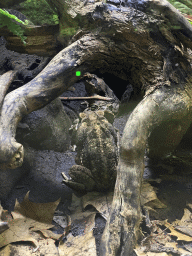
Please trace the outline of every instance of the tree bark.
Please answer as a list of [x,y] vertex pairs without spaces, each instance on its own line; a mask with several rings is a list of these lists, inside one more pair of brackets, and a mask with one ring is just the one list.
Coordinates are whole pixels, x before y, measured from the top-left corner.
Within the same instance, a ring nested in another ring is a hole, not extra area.
[[[107,54],[107,45],[102,44],[102,41],[98,40],[93,36],[86,36],[80,41],[82,42],[77,41],[72,44],[56,55],[40,74],[35,77],[32,81],[6,95],[5,99],[4,99],[1,111],[0,128],[0,158],[1,168],[15,168],[22,165],[24,153],[23,152],[23,146],[15,141],[15,135],[17,126],[22,117],[35,110],[42,108],[60,95],[82,77],[87,70],[92,70],[92,63],[94,58],[100,58],[99,51],[105,51]],[[89,51],[86,57],[87,63],[84,62],[85,51]],[[4,74],[2,80],[5,76],[8,82],[10,80],[8,74]],[[76,76],[76,71],[81,71],[81,76]],[[20,71],[11,71],[10,74],[14,73]],[[87,46],[87,42],[91,42]]]
[[17,73],[17,71],[9,71],[7,72],[0,77],[0,109],[1,109],[3,102],[4,98],[9,87],[11,83],[14,79]]
[[170,124],[174,124],[177,131],[175,139],[171,145],[172,149],[176,147],[191,124],[192,106],[190,99],[192,94],[188,95],[188,90],[185,89],[181,91],[178,87],[173,90],[167,88],[161,88],[145,98],[134,110],[129,118],[125,127],[121,143],[120,154],[119,170],[118,170],[112,207],[101,242],[100,250],[101,256],[122,256],[133,255],[133,250],[140,233],[139,225],[141,220],[140,199],[141,186],[144,168],[144,156],[147,142],[150,135],[154,128],[165,122]]

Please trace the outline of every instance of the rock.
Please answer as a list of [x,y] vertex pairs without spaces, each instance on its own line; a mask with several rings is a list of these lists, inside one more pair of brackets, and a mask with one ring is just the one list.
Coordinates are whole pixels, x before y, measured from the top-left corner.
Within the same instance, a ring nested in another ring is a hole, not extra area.
[[23,118],[19,125],[17,129],[17,133],[16,137],[19,142],[32,148],[40,150],[40,149],[45,150],[52,150],[60,152],[64,152],[69,148],[70,142],[69,129],[71,125],[71,121],[65,112],[61,102],[58,98],[42,109],[33,112]]
[[[24,146],[24,161],[22,166],[13,170],[9,169],[4,170],[0,170],[0,200],[6,200],[11,191],[16,184],[22,177],[28,173],[30,173],[33,168],[34,164],[37,160],[37,149],[40,155],[41,150],[50,150],[54,152],[65,152],[69,148],[70,142],[69,128],[71,125],[71,121],[67,115],[64,110],[61,101],[58,99],[56,99],[42,109],[35,111],[24,117],[18,126],[16,136],[17,140],[21,142]],[[50,168],[46,167],[48,164],[50,167],[50,163],[45,162],[42,158],[42,164],[41,168],[50,172]],[[56,171],[52,167],[53,176]],[[51,152],[50,155],[54,155]],[[39,172],[37,169],[35,171]],[[46,174],[44,178],[46,179]]]

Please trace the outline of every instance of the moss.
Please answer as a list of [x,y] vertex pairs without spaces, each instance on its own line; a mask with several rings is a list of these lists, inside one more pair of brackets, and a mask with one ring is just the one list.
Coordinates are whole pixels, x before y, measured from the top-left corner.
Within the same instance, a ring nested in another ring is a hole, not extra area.
[[29,20],[33,22],[36,25],[40,25],[47,24],[51,25],[58,24],[59,22],[58,16],[51,8],[45,0],[40,0],[42,1],[36,0],[26,0],[26,1],[20,4],[20,10],[23,14],[27,16]]
[[69,36],[67,35],[72,36],[77,32],[77,29],[72,27],[70,27],[68,28],[62,29],[60,33],[61,36]]
[[25,25],[28,23],[24,23],[22,20],[18,19],[15,15],[9,14],[9,12],[5,10],[0,9],[0,27],[4,27],[5,26],[14,34],[20,37],[23,43],[26,44],[25,39],[27,38],[22,34],[24,33],[24,29],[20,26],[17,24],[21,24]]

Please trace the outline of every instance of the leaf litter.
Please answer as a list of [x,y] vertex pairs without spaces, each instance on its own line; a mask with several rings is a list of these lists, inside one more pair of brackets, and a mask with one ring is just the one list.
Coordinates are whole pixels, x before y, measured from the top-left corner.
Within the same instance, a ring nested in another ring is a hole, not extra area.
[[[93,235],[93,229],[95,225],[95,216],[96,212],[93,208],[86,211],[82,208],[82,201],[74,195],[71,207],[71,217],[67,216],[68,221],[68,225],[66,226],[63,234],[55,234],[49,229],[53,227],[52,222],[54,215],[54,213],[58,205],[60,200],[49,203],[34,203],[29,200],[29,193],[27,193],[22,203],[20,203],[16,200],[14,211],[11,213],[12,217],[7,220],[9,228],[0,234],[0,255],[6,256],[15,255],[13,256],[28,255],[45,255],[51,256],[56,255],[75,255],[96,255],[96,248],[95,239]],[[77,236],[69,232],[71,229],[71,219],[73,222],[73,227],[78,223],[82,230],[81,234]],[[1,216],[4,211],[2,207],[0,209]],[[58,248],[55,243],[55,242],[58,242]],[[62,241],[64,237],[67,241]],[[4,222],[6,219],[4,216]]]
[[[181,220],[177,220],[171,223],[166,220],[161,221],[157,220],[149,221],[148,226],[150,230],[150,234],[144,237],[140,245],[138,245],[135,251],[138,256],[164,256],[177,255],[188,256],[192,255],[192,238],[191,234],[192,230],[192,214],[188,208],[184,209],[184,214]],[[192,205],[188,203],[188,207],[192,208]]]
[[[66,217],[61,211],[58,215],[55,212],[60,200],[49,203],[36,203],[29,201],[29,191],[21,204],[16,200],[14,211],[10,214],[0,206],[0,221],[8,223],[9,228],[0,234],[0,254],[4,256],[9,256],[14,254],[16,256],[25,255],[27,256],[33,254],[34,256],[47,255],[71,256],[75,255],[80,256],[97,256],[95,238],[93,235],[93,230],[95,226],[95,217],[97,212],[106,220],[109,215],[113,196],[112,192],[107,193],[91,192],[79,198],[73,194],[71,206],[69,208],[71,215]],[[153,220],[148,222],[150,233],[143,238],[141,245],[137,247],[135,251],[138,256],[145,255],[151,256],[155,255],[162,256],[173,255],[173,253],[180,255],[192,255],[189,244],[192,240],[191,234],[192,232],[192,215],[190,211],[192,205],[188,205],[188,209],[186,209],[182,219],[178,220],[171,224],[166,221],[158,221]],[[157,198],[155,189],[147,182],[143,182],[142,189],[141,202],[143,206],[150,210],[154,208],[162,208],[167,207]],[[64,230],[63,234],[55,234],[49,229],[53,227],[52,222],[53,218]],[[178,240],[186,241],[186,243],[182,248],[178,247]]]

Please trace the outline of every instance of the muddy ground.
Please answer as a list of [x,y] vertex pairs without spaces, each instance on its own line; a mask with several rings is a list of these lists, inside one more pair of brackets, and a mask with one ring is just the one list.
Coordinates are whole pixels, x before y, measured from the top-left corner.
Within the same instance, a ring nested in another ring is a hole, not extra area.
[[[35,151],[36,156],[36,160],[31,171],[25,175],[25,177],[20,180],[12,191],[7,200],[3,203],[3,207],[11,211],[13,210],[16,198],[21,202],[28,191],[30,191],[29,197],[31,201],[44,203],[54,201],[61,197],[61,201],[57,209],[65,214],[70,214],[68,207],[71,203],[72,195],[73,191],[62,183],[62,172],[68,173],[69,168],[75,163],[74,158],[76,153],[70,150],[64,153],[60,153],[46,150],[44,151]],[[170,223],[176,219],[181,219],[183,215],[184,209],[188,203],[192,203],[192,166],[184,164],[171,163],[169,164],[163,164],[157,161],[153,162],[146,158],[145,161],[145,168],[144,179],[149,180],[152,185],[157,189],[157,196],[167,207],[163,209],[158,209],[150,214],[150,218],[153,219],[165,220],[167,218]],[[123,106],[120,109],[120,114],[115,118],[114,126],[119,129],[120,135],[122,136],[124,126],[128,118],[131,109],[137,104],[134,101],[129,107]],[[94,235],[96,240],[97,248],[98,249],[102,233],[105,225],[105,221],[98,212],[96,216],[96,224],[94,230]],[[81,234],[82,233],[77,224],[71,231],[74,236]],[[62,233],[63,229],[53,221],[53,224],[56,224],[55,232]],[[78,197],[82,195],[76,192],[75,192]]]

